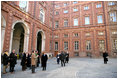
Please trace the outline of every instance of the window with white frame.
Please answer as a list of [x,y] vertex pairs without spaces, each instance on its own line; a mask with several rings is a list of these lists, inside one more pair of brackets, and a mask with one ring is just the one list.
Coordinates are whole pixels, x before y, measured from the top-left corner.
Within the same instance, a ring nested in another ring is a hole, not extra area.
[[73,4],[77,4],[77,1],[73,1]]
[[116,51],[117,47],[117,39],[113,39],[113,49],[115,49]]
[[19,7],[23,10],[27,12],[28,12],[28,1],[19,1]]
[[68,34],[64,34],[64,37],[68,37]]
[[96,8],[101,8],[102,6],[102,4],[100,3],[96,5]]
[[108,5],[111,6],[115,5],[115,2],[109,2]]
[[73,12],[75,12],[79,10],[77,8],[73,8]]
[[58,50],[58,42],[55,42],[55,50]]
[[105,49],[105,44],[104,40],[99,40],[99,49],[100,51],[104,51]]
[[110,12],[110,21],[113,22],[117,22],[116,13],[117,12]]
[[84,10],[88,10],[89,8],[89,6],[85,6],[84,9]]
[[78,26],[78,18],[74,18],[74,26]]
[[64,42],[64,50],[68,50],[68,42]]
[[40,12],[40,21],[44,23],[45,14],[43,9],[41,7]]
[[86,25],[90,24],[89,17],[90,16],[86,16],[85,19],[85,25]]
[[98,23],[103,23],[102,15],[98,15],[97,17]]
[[75,41],[75,45],[74,46],[75,50],[79,50],[79,41]]
[[68,13],[68,10],[64,10],[64,13]]
[[74,33],[74,37],[78,37],[78,33]]
[[55,28],[58,28],[59,24],[59,21],[56,21],[55,24]]
[[65,3],[64,2],[64,6],[67,6],[69,4]]
[[98,32],[98,35],[104,35],[104,32]]
[[64,21],[64,27],[68,27],[68,20],[66,18]]
[[86,50],[91,50],[91,42],[92,41],[88,40],[86,42]]

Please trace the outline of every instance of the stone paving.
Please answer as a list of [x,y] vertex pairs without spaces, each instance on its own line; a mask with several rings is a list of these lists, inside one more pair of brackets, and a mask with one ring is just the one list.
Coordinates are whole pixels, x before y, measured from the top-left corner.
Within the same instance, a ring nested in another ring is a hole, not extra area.
[[[36,73],[34,74],[32,74],[30,69],[28,69],[25,71],[20,70],[22,69],[20,64],[21,60],[19,60],[17,61],[17,65],[15,67],[15,72],[16,73],[12,74],[8,72],[7,74],[2,74],[3,66],[2,64],[1,69],[1,78],[117,78],[117,59],[115,58],[109,58],[108,64],[104,64],[103,61],[103,59],[101,58],[96,59],[92,58],[70,58],[70,60],[68,64],[67,63],[65,67],[61,67],[61,65],[56,63],[56,58],[51,58],[53,59],[49,59],[47,65],[47,69],[48,70],[44,71],[43,72],[41,67],[36,68]],[[6,70],[9,71],[9,68]]]

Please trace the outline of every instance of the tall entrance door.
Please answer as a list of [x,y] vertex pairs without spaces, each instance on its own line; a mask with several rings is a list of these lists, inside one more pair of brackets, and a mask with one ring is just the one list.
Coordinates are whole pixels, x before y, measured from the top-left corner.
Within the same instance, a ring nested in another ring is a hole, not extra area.
[[12,46],[12,50],[15,49],[16,53],[20,55],[21,55],[22,51],[23,53],[24,43],[24,37],[25,31],[23,27],[22,23],[16,23],[14,27],[13,35]]
[[37,37],[37,49],[40,54],[42,50],[41,51],[42,45],[42,37],[41,32],[38,32]]

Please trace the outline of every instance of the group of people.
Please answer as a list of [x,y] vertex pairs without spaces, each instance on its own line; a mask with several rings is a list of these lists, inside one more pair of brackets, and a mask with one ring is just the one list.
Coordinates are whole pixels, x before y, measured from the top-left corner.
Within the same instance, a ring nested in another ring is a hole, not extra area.
[[[38,67],[39,67],[40,61],[41,59],[41,66],[43,71],[47,70],[46,69],[46,68],[48,57],[45,52],[44,53],[43,51],[41,56],[40,53],[37,51],[32,51],[32,53],[24,53],[26,52],[22,53],[21,57],[21,61],[22,71],[24,71],[28,68],[27,67],[32,70],[32,73],[35,73],[35,68]],[[17,53],[16,55],[15,50],[13,50],[10,54],[9,56],[8,51],[5,51],[3,55],[3,74],[6,74],[7,73],[6,70],[8,67],[9,65],[10,67],[9,71],[12,73],[14,72],[14,68],[17,63]],[[69,53],[67,52],[62,51],[62,52],[57,54],[56,59],[57,57],[57,64],[59,64],[61,60],[61,64],[62,67],[66,65],[64,64],[69,62]],[[108,55],[108,54],[105,50],[104,54],[103,52],[104,64],[107,64],[108,58],[107,59]]]
[[61,60],[61,66],[65,66],[65,63],[68,63],[69,59],[69,53],[67,52],[62,51],[61,54],[59,52],[56,57],[57,59],[57,63],[58,65]]
[[[28,68],[27,67],[30,69],[32,69],[32,73],[35,73],[35,68],[38,67],[39,67],[40,61],[41,59],[41,66],[43,71],[46,70],[46,65],[48,58],[48,57],[45,52],[44,53],[43,51],[41,56],[40,53],[37,51],[32,51],[32,53],[27,53],[23,52],[21,56],[21,61],[22,71],[24,71]],[[8,67],[9,65],[10,67],[9,71],[12,73],[14,72],[14,68],[17,63],[17,53],[16,55],[15,50],[13,50],[10,54],[10,56],[8,52],[9,51],[5,51],[2,58],[3,58],[3,63],[2,61],[3,65],[3,74],[6,74],[7,73],[6,70]]]

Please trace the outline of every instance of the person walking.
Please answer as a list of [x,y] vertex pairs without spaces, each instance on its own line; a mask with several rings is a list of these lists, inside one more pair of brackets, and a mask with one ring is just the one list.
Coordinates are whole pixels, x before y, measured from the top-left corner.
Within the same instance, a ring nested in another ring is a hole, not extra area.
[[24,53],[26,52],[22,53],[21,65],[22,65],[22,71],[25,71],[26,69],[26,53]]
[[66,63],[68,63],[69,59],[69,54],[67,50],[66,57]]
[[58,53],[56,57],[57,59],[57,64],[59,64],[60,60],[60,53]]
[[32,73],[35,73],[36,59],[38,57],[35,55],[35,51],[32,51],[31,60],[32,69]]
[[62,51],[60,56],[61,64],[62,67],[65,66],[65,55],[63,51]]
[[3,74],[6,74],[7,73],[6,70],[8,66],[9,56],[8,51],[5,51],[3,57]]
[[42,68],[43,71],[47,69],[46,68],[48,58],[46,54],[45,53],[44,51],[41,58],[41,59],[43,70]]
[[40,54],[37,50],[36,53],[38,55],[37,60],[37,67],[39,67],[40,61]]
[[14,72],[14,68],[16,63],[16,59],[17,57],[15,53],[15,50],[13,50],[10,55],[10,72],[13,73]]
[[107,56],[108,58],[108,53],[105,51],[103,52],[104,64],[107,64],[108,59]]

